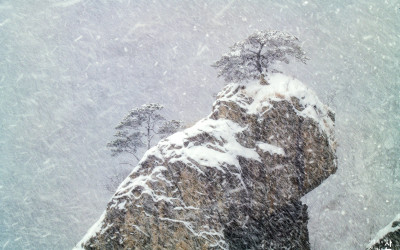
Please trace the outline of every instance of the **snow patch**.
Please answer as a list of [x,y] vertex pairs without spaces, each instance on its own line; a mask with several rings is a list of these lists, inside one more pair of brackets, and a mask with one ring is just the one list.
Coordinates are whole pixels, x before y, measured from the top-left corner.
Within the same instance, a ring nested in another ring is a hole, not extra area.
[[284,150],[280,147],[275,146],[267,143],[258,143],[256,144],[258,148],[265,152],[270,152],[272,154],[276,154],[284,156],[285,154]]
[[171,199],[175,199],[177,198],[168,197],[161,195],[157,195],[154,190],[149,187],[147,183],[156,180],[154,175],[161,173],[163,171],[167,171],[167,168],[163,166],[158,166],[153,169],[151,173],[147,175],[141,175],[133,179],[129,177],[123,181],[124,185],[119,188],[113,198],[113,204],[109,207],[116,207],[119,202],[118,199],[128,195],[130,196],[135,188],[140,187],[143,189],[139,197],[133,197],[138,200],[143,194],[147,194],[151,196],[155,202],[162,200],[164,200],[169,203],[172,203]]
[[[169,137],[160,143],[159,146],[161,153],[167,158],[173,158],[170,162],[182,161],[186,163],[188,158],[192,159],[202,165],[209,167],[215,167],[222,171],[221,164],[239,165],[237,157],[240,156],[262,162],[261,161],[260,156],[252,149],[244,147],[237,141],[235,135],[246,129],[230,120],[220,119],[221,120],[204,119],[196,123],[193,127],[189,128],[182,132],[179,132]],[[206,143],[202,145],[195,145],[189,139],[198,136],[207,136],[212,137],[214,141]],[[170,145],[174,145],[170,151],[169,147]]]
[[[300,111],[296,111],[298,115],[314,120],[318,124],[320,129],[328,135],[330,144],[334,143],[334,123],[328,114],[330,113],[335,114],[332,110],[321,102],[318,98],[315,92],[310,89],[300,81],[292,77],[277,73],[275,73],[268,76],[266,79],[269,85],[261,85],[258,80],[251,81],[247,83],[244,89],[234,93],[241,85],[234,83],[228,84],[226,88],[219,94],[220,101],[234,101],[242,108],[246,110],[250,114],[259,114],[266,110],[272,109],[271,101],[279,101],[283,100],[290,101],[292,97],[296,97],[304,110]],[[250,104],[243,102],[243,95],[252,98],[253,100]]]
[[74,250],[78,250],[85,249],[81,246],[84,244],[91,238],[95,236],[97,233],[101,232],[101,230],[103,226],[104,223],[103,222],[105,218],[106,212],[105,210],[97,222],[91,227],[82,239],[73,249]]

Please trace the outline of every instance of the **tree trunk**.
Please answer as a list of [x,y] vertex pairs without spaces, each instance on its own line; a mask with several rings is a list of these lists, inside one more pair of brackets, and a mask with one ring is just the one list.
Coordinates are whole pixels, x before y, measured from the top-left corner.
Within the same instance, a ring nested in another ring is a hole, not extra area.
[[151,115],[148,116],[147,127],[147,149],[150,149],[151,136],[150,135],[150,129],[151,125],[150,127],[151,121]]
[[258,72],[259,70],[260,75],[262,75],[262,71],[261,60],[261,53],[263,46],[264,45],[260,45],[260,48],[256,56],[257,56],[256,65]]
[[261,58],[261,54],[264,44],[260,44],[260,48],[256,56],[257,56],[256,66],[258,71],[259,71],[260,75],[260,84],[263,85],[269,85],[269,83],[265,80],[264,76],[265,77],[262,71]]
[[265,77],[264,74],[261,74],[260,77],[260,84],[263,85],[269,85],[269,83],[268,83],[266,79],[265,81]]

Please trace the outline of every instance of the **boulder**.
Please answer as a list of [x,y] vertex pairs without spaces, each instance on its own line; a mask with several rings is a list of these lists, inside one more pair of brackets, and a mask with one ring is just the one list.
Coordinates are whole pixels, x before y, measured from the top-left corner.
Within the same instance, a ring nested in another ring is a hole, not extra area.
[[256,81],[243,85],[229,84],[220,92],[209,116],[199,121],[192,127],[168,137],[146,152],[142,159],[129,176],[121,184],[100,219],[77,245],[77,249],[280,249],[309,249],[307,225],[307,207],[299,200],[337,170],[334,131],[334,113],[319,101],[315,94],[299,81],[281,74],[274,74],[267,79],[269,85],[261,85]]

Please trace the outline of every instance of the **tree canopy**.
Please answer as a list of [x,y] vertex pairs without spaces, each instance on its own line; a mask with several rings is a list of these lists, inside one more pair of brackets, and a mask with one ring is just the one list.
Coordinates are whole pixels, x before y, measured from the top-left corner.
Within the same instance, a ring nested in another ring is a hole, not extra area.
[[[182,128],[183,121],[171,120],[166,120],[164,116],[160,114],[161,110],[164,108],[163,105],[155,103],[148,104],[145,104],[140,107],[132,109],[125,118],[121,121],[119,125],[114,128],[118,131],[114,134],[114,139],[106,145],[111,149],[112,156],[116,156],[125,153],[130,154],[134,159],[132,163],[130,161],[120,163],[122,164],[133,165],[133,163],[138,162],[143,149],[148,149],[153,145],[152,142],[154,138],[159,139],[163,138],[176,132]],[[129,173],[128,169],[117,169],[115,167],[113,175],[109,177],[107,182],[105,185],[106,190],[113,192]]]
[[129,153],[133,155],[136,160],[140,160],[136,154],[139,148],[145,148],[149,149],[152,145],[151,143],[156,134],[160,138],[162,138],[178,131],[182,126],[182,122],[174,120],[168,121],[159,113],[164,107],[160,104],[154,103],[141,105],[141,107],[132,109],[128,114],[115,129],[117,130],[116,134],[114,135],[115,139],[106,145],[111,149],[111,151],[113,156],[123,153]]
[[279,62],[289,63],[289,57],[292,57],[301,62],[305,63],[308,59],[299,44],[298,38],[294,36],[284,32],[272,30],[260,31],[251,35],[246,39],[236,43],[230,47],[230,51],[222,56],[219,60],[211,66],[215,67],[219,69],[218,77],[222,76],[228,82],[241,82],[245,80],[258,79],[269,73],[273,64]]

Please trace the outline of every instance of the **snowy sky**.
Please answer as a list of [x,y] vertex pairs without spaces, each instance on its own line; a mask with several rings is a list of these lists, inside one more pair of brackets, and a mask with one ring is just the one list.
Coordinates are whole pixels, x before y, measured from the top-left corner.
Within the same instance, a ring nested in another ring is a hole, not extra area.
[[311,246],[315,249],[360,249],[397,214],[400,206],[400,152],[400,75],[399,71],[400,45],[400,4],[397,0],[385,1],[364,0],[352,1],[329,0],[315,1],[223,1],[65,0],[0,0],[0,249],[71,249],[103,212],[110,195],[104,188],[104,182],[118,164],[110,155],[105,145],[112,139],[114,128],[130,109],[143,103],[158,102],[166,105],[166,117],[192,123],[210,113],[214,95],[224,84],[210,65],[228,50],[229,46],[256,31],[270,28],[285,31],[297,35],[311,60],[306,65],[295,63],[282,67],[283,71],[298,78],[316,91],[321,99],[336,111],[339,165],[338,173],[306,196],[304,200],[309,205]]

